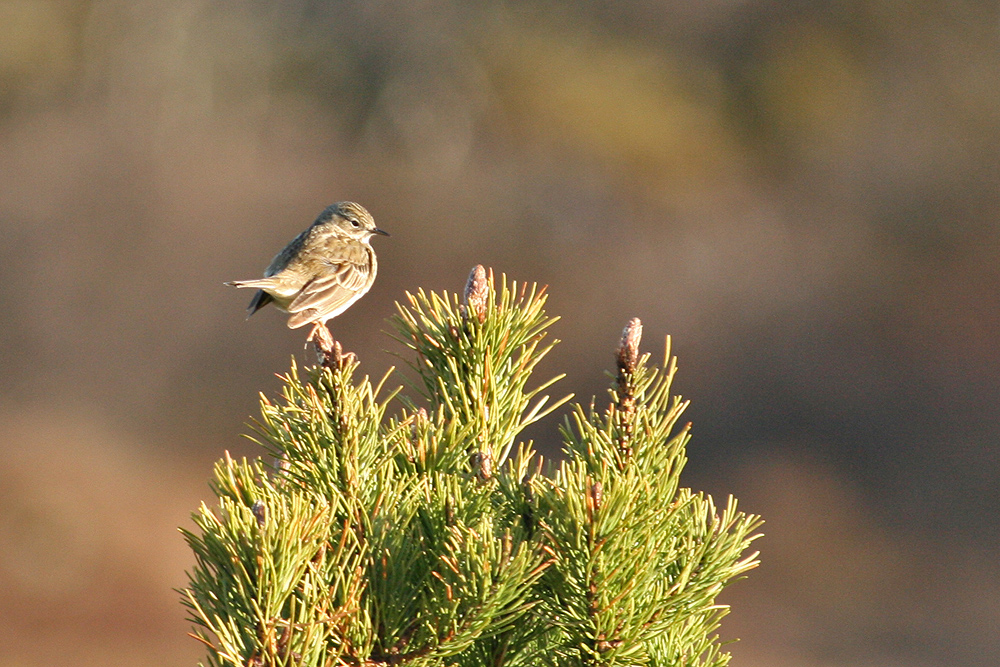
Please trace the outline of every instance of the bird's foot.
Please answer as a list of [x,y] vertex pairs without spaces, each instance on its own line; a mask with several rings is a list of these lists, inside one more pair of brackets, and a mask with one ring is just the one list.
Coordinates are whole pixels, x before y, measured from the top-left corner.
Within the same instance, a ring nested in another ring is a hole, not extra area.
[[307,340],[307,345],[311,340],[317,349],[318,362],[323,366],[329,368],[339,368],[355,360],[357,356],[351,352],[344,352],[340,343],[334,339],[324,323],[316,323]]

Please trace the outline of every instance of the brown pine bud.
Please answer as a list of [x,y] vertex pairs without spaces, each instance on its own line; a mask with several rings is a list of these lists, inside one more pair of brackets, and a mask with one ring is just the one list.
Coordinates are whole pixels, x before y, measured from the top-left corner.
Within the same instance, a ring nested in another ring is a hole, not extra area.
[[603,486],[600,481],[594,481],[590,488],[590,501],[594,512],[599,511],[601,508],[603,497]]
[[454,508],[451,503],[450,499],[446,499],[445,504],[445,515],[446,525],[451,526],[455,525],[455,512]]
[[257,500],[250,509],[256,519],[259,527],[263,528],[266,522],[266,505],[261,500]]
[[466,317],[475,316],[479,323],[483,323],[487,315],[489,300],[489,289],[486,271],[482,265],[476,265],[470,273],[465,289],[463,301]]
[[485,482],[490,480],[492,476],[492,457],[487,453],[477,451],[470,454],[470,463],[473,473],[480,482]]
[[532,474],[529,472],[524,475],[521,481],[521,487],[525,502],[529,505],[534,505],[535,497],[532,485]]
[[427,426],[429,420],[428,413],[424,407],[420,407],[412,416],[410,426],[411,438],[415,439],[419,436],[420,430]]
[[617,362],[620,373],[620,375],[624,373],[630,374],[634,373],[638,363],[639,357],[639,349],[642,333],[642,325],[639,318],[632,318],[624,328],[617,354]]

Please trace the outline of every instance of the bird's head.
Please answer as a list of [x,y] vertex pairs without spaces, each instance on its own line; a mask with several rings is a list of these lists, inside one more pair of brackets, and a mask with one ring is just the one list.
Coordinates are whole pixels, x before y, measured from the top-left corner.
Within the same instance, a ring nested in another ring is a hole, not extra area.
[[324,227],[340,236],[361,240],[366,240],[377,234],[388,236],[387,232],[376,227],[373,217],[365,208],[355,202],[338,202],[327,207],[315,221],[314,225]]

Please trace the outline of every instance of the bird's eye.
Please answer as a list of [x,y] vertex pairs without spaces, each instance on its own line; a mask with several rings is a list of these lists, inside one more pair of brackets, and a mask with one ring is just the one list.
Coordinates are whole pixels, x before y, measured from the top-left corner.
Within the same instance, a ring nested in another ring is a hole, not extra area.
[[360,227],[360,222],[356,219],[351,219],[352,226],[356,228]]

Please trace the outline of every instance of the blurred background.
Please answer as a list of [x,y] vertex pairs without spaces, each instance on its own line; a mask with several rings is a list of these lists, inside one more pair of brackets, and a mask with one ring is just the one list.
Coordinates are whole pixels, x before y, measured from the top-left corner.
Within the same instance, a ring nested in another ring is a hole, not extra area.
[[[223,287],[223,280],[258,277],[275,253],[332,201],[352,199],[364,204],[392,237],[375,239],[381,274],[370,294],[332,324],[332,331],[374,376],[399,363],[386,321],[407,289],[459,290],[476,262],[519,281],[548,283],[558,345],[540,373],[569,372],[556,391],[603,395],[621,327],[634,315],[645,322],[644,349],[659,359],[668,333],[681,366],[675,388],[693,403],[687,484],[765,516],[761,568],[723,594],[733,610],[721,629],[739,667],[983,666],[1000,662],[1000,483],[1000,289],[998,221],[1000,130],[1000,5],[960,0],[711,0],[557,1],[0,0],[0,610],[0,665],[192,665],[202,657],[175,594],[193,560],[176,529],[209,493],[210,465],[224,453],[257,456],[260,448],[242,438],[262,392],[273,396],[292,355],[303,361],[302,336],[271,308],[244,322],[248,294]],[[529,433],[546,452],[556,452],[555,415]]]

